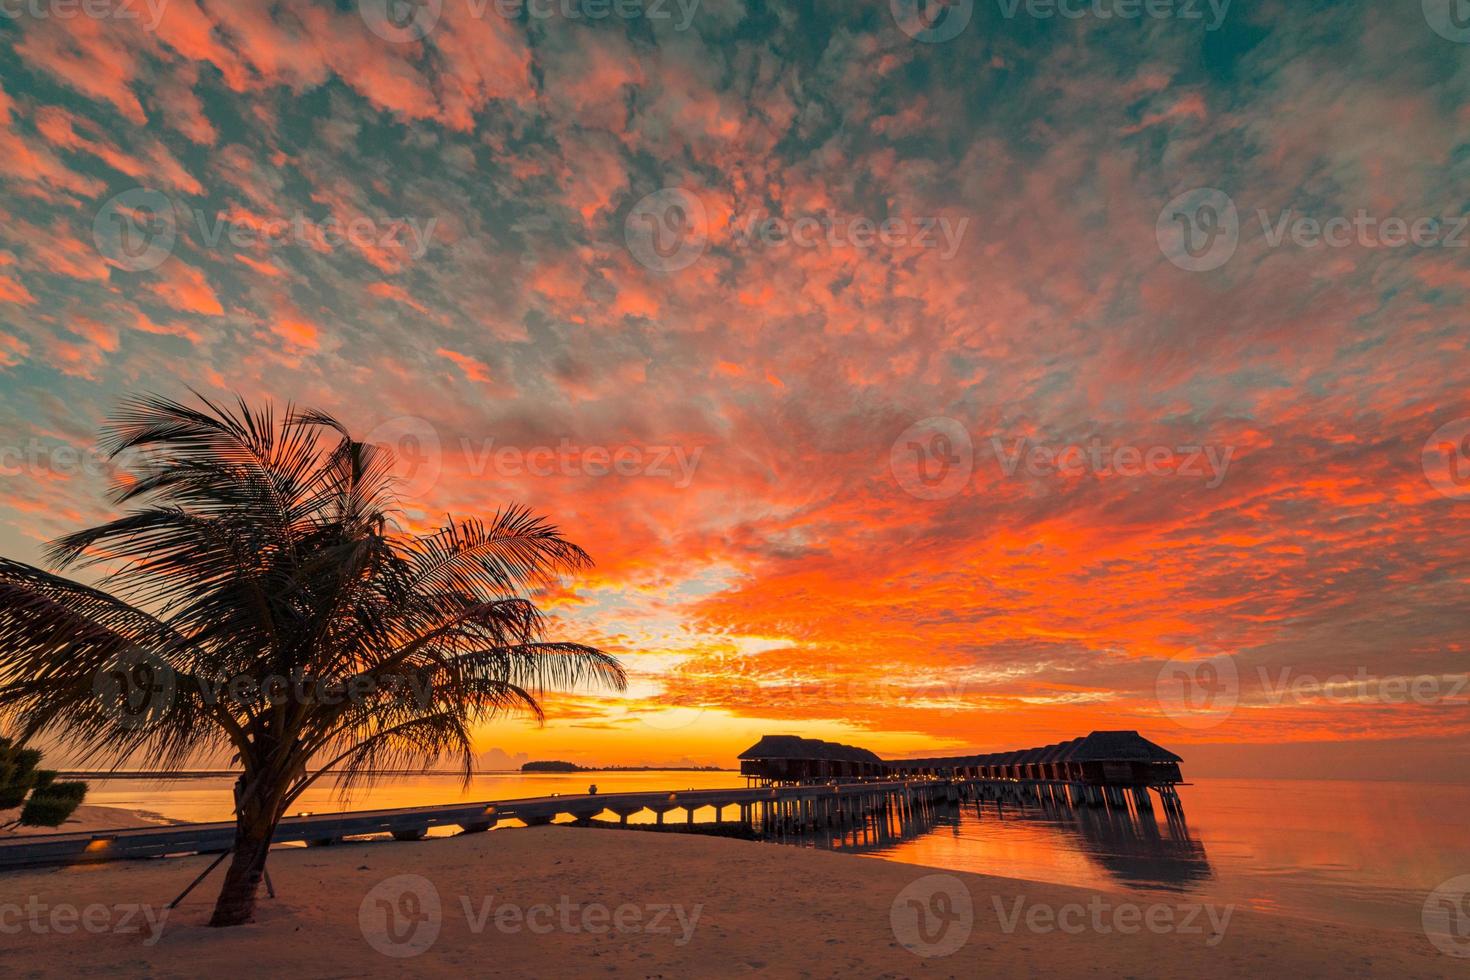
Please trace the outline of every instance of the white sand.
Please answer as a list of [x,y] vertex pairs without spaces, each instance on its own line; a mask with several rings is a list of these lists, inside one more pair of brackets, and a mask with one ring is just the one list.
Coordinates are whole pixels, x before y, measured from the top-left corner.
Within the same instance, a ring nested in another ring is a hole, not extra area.
[[[152,945],[148,915],[157,913],[210,859],[188,858],[0,874],[0,961],[7,976],[302,977],[418,976],[615,977],[990,977],[1032,976],[1248,977],[1467,976],[1470,962],[1437,953],[1423,936],[1352,928],[1235,910],[1219,936],[1204,912],[1192,924],[1202,930],[1154,934],[1123,910],[1146,899],[967,874],[927,878],[944,872],[823,851],[692,836],[546,826],[411,843],[377,842],[276,850],[269,864],[280,898],[261,900],[256,923],[227,931],[205,928],[219,872],[166,921]],[[950,956],[920,957],[899,942],[922,942],[908,898],[930,900],[935,884],[962,888],[973,899],[973,929],[931,918],[927,952],[940,952],[945,941],[964,940]],[[1051,915],[1088,917],[1101,905],[1105,932],[1084,921],[1079,931],[1045,931]],[[95,931],[56,932],[57,912],[92,917]],[[1176,923],[1188,912],[1188,898],[1164,901]],[[392,910],[401,944],[387,934],[387,910]],[[397,952],[423,950],[410,958],[391,958],[374,947]],[[112,932],[135,902],[126,927],[140,931]],[[1018,907],[1022,915],[1007,932],[1006,921]],[[441,910],[434,916],[430,884]]]

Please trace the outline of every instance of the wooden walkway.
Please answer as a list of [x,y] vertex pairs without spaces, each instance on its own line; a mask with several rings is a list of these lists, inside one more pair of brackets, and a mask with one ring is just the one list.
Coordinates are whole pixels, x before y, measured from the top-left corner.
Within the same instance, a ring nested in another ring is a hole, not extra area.
[[[959,780],[912,781],[559,796],[288,817],[282,819],[273,838],[275,843],[327,844],[348,837],[389,834],[402,841],[423,838],[432,827],[456,827],[465,832],[483,832],[504,821],[518,821],[529,826],[549,824],[562,816],[585,822],[609,811],[626,825],[629,817],[648,809],[662,825],[670,812],[681,810],[691,825],[697,812],[712,807],[717,821],[733,806],[741,821],[766,832],[802,827],[843,826],[878,811],[909,813],[942,800],[956,801],[969,794]],[[18,868],[222,852],[232,847],[234,822],[217,822],[117,830],[27,836],[0,841],[0,871]]]

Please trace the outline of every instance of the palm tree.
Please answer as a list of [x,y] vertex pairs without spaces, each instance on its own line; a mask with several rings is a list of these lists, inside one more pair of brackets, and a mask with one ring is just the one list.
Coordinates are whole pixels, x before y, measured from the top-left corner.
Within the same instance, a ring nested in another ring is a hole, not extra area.
[[545,640],[546,620],[527,594],[591,564],[588,555],[544,520],[516,506],[485,520],[450,521],[432,534],[408,535],[396,525],[389,451],[353,440],[340,422],[321,412],[222,407],[197,394],[197,407],[152,395],[130,399],[103,429],[102,447],[113,457],[134,455],[111,494],[126,515],[52,542],[47,559],[60,570],[107,565],[106,592],[20,562],[0,558],[0,720],[13,724],[21,741],[50,730],[87,760],[145,759],[165,772],[226,749],[240,764],[234,851],[210,924],[225,927],[250,920],[276,822],[305,788],[330,769],[340,791],[372,781],[375,771],[453,759],[469,781],[474,726],[511,711],[544,717],[538,697],[589,683],[622,690],[626,676],[615,658],[589,646]]

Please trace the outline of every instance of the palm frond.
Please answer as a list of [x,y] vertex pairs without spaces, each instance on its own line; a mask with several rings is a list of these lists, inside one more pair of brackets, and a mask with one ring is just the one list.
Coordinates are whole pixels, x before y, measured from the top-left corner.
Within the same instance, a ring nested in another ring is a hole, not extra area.
[[[123,515],[56,540],[49,555],[58,566],[106,570],[105,592],[18,562],[0,559],[0,720],[14,720],[27,733],[55,729],[90,757],[121,760],[137,753],[166,768],[226,747],[233,749],[253,788],[272,808],[300,791],[317,756],[334,754],[342,760],[345,787],[386,766],[427,765],[450,754],[469,771],[474,728],[511,713],[541,719],[543,692],[589,686],[621,690],[627,679],[615,658],[590,646],[547,640],[548,621],[533,601],[534,590],[590,567],[591,559],[548,521],[517,505],[485,519],[452,520],[435,533],[416,537],[397,532],[391,452],[353,439],[343,423],[320,411],[219,404],[197,394],[193,405],[149,394],[128,400],[103,431],[103,447],[112,454],[144,453],[112,490]],[[126,722],[97,694],[99,682],[140,657],[168,675],[169,709],[145,726]],[[280,704],[261,692],[280,678],[297,686]]]

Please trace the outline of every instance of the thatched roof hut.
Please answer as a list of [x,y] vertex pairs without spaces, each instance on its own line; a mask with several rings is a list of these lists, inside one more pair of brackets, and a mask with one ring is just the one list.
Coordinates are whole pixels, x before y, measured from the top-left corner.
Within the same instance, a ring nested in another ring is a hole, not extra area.
[[1179,765],[1183,759],[1132,730],[1122,731],[1095,731],[1086,736],[1034,748],[963,756],[931,757],[884,761],[870,751],[852,746],[789,735],[766,736],[741,754],[742,772],[754,779],[775,782],[795,782],[844,778],[874,778],[924,776],[1034,780],[1064,780],[1123,785],[1152,785],[1180,782]]
[[804,782],[834,779],[871,778],[884,775],[884,763],[877,755],[865,749],[838,743],[789,735],[767,735],[739,755],[742,774],[757,780],[775,782]]

